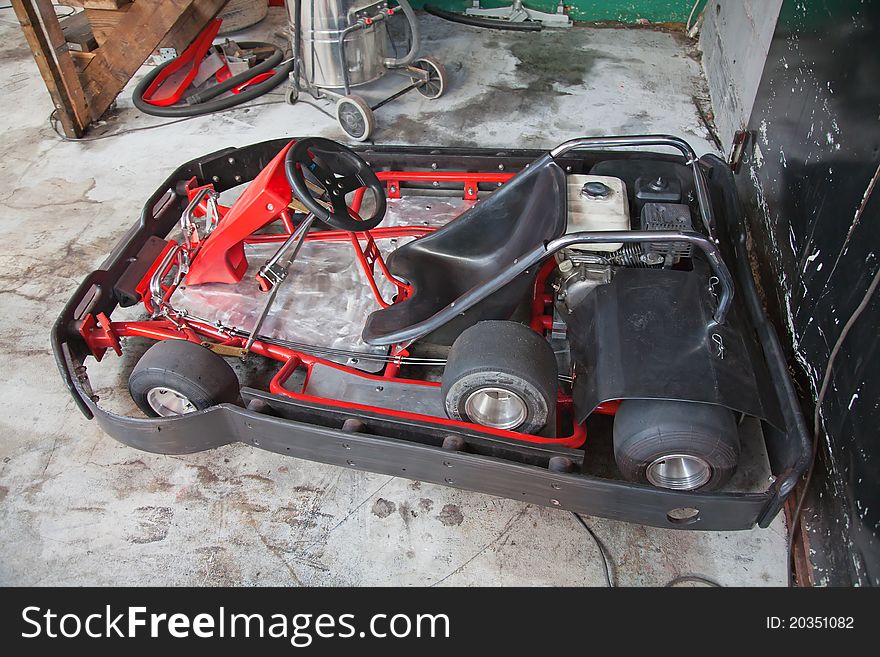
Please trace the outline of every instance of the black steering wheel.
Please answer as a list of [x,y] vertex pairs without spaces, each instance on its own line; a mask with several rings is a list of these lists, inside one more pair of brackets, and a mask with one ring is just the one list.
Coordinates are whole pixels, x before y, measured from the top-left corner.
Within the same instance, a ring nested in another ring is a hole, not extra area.
[[[386,208],[385,189],[366,161],[349,148],[335,141],[318,137],[298,140],[288,151],[285,160],[285,174],[294,194],[314,216],[336,229],[357,232],[372,230],[384,219]],[[349,208],[346,201],[346,195],[364,187],[372,190],[375,198],[375,205],[369,217],[361,217]],[[316,194],[310,187],[305,176],[306,170],[323,190],[325,194]]]

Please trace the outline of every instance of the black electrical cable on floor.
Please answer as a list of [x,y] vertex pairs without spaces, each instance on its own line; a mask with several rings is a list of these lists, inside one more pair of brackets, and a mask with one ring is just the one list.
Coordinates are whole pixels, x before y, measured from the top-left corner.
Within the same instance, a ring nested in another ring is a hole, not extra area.
[[818,454],[819,434],[821,422],[821,411],[830,382],[833,365],[845,339],[858,318],[866,308],[880,283],[880,268],[878,268],[861,301],[844,325],[830,353],[814,408],[813,437],[810,463],[801,492],[792,517],[787,546],[788,564],[788,580],[789,586],[793,585],[791,560],[794,540],[803,507],[814,472],[816,459]]
[[614,563],[609,551],[604,544],[595,533],[593,529],[588,525],[578,513],[572,511],[571,513],[593,539],[601,555],[603,563],[604,575],[606,583],[609,588],[615,586],[613,574],[614,568]]
[[678,583],[695,582],[706,584],[707,586],[723,588],[723,585],[716,581],[705,576],[693,574],[686,574],[675,577],[665,584],[664,587],[676,587]]
[[[69,13],[61,14],[55,13],[60,18],[65,18],[72,15],[76,13],[76,8],[56,3],[52,3],[53,8],[61,8],[69,10]],[[8,5],[0,6],[0,10],[4,10],[13,9],[13,5]]]
[[[126,134],[144,131],[168,126],[203,117],[202,115],[182,117],[177,119],[156,124],[125,129],[110,133],[88,137],[76,138],[67,137],[58,130],[57,108],[49,116],[49,122],[51,127],[56,134],[62,141],[71,142],[85,142],[96,141],[121,136]],[[246,109],[275,104],[283,104],[284,100],[272,100],[252,104],[245,107],[237,106],[220,110],[214,113],[221,113],[234,110]]]
[[[598,549],[602,558],[605,581],[608,587],[616,587],[616,566],[609,550],[586,521],[577,513],[573,511],[571,513],[592,538]],[[675,577],[665,584],[664,587],[674,587],[681,583],[690,582],[697,582],[702,583],[708,586],[723,588],[723,585],[715,580],[703,575],[693,574],[689,573]]]
[[333,114],[329,112],[323,107],[315,103],[305,99],[300,98],[293,104],[300,104],[300,103],[308,105],[316,109],[335,121],[337,120]]

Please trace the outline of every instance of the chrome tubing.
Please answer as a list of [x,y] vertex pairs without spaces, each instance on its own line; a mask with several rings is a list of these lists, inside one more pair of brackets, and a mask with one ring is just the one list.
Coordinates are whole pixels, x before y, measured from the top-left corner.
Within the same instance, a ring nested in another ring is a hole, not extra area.
[[175,257],[178,259],[177,270],[172,286],[176,286],[181,281],[188,270],[189,264],[189,256],[184,244],[178,244],[168,251],[158,267],[153,273],[150,280],[149,287],[151,298],[155,303],[153,310],[152,317],[157,317],[171,306],[165,301],[161,283],[165,276],[165,272],[170,266]]
[[286,273],[286,268],[290,265],[297,256],[305,236],[315,219],[314,214],[309,213],[299,225],[294,230],[290,236],[264,264],[259,271],[260,275],[275,283],[274,276],[272,272],[273,268],[277,264],[288,249],[295,244],[295,249],[291,257],[288,261],[286,267],[282,268]]
[[345,42],[348,35],[365,27],[367,23],[360,21],[347,27],[339,33],[338,42],[338,55],[339,63],[343,84],[343,91],[346,96],[350,94],[350,84],[348,68],[345,52]]
[[203,200],[207,197],[207,202],[208,210],[205,216],[205,233],[202,237],[207,237],[216,227],[219,222],[219,213],[217,207],[217,199],[218,195],[215,190],[208,187],[203,187],[196,194],[189,203],[181,216],[180,223],[181,229],[187,248],[192,248],[192,234],[195,229],[194,216],[195,211]]
[[[273,304],[279,288],[286,276],[290,266],[296,259],[305,240],[306,236],[316,217],[313,213],[309,213],[288,239],[268,262],[261,268],[261,272],[271,272],[274,278],[272,288],[260,314],[257,319],[249,335],[243,350],[242,359],[248,354],[269,311]],[[284,253],[288,248],[292,249],[290,254],[281,266],[281,274],[271,268],[280,261]]]
[[717,245],[716,226],[708,193],[708,186],[702,171],[699,166],[699,160],[692,148],[687,142],[677,137],[669,135],[645,135],[637,136],[583,137],[569,140],[561,144],[550,151],[550,155],[554,160],[573,150],[589,148],[607,148],[653,146],[666,146],[677,149],[685,158],[686,164],[691,167],[697,199],[702,221],[711,240]]

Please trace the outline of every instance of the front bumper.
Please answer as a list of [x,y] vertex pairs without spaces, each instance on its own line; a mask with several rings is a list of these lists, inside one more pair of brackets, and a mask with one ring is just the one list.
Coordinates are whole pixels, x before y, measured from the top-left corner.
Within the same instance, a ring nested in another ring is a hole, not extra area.
[[[237,149],[229,148],[194,160],[178,168],[149,199],[140,218],[99,269],[89,275],[70,299],[52,329],[51,342],[59,369],[75,401],[86,416],[95,419],[106,433],[127,445],[149,452],[172,454],[199,452],[237,441],[277,453],[325,463],[446,485],[588,514],[659,527],[710,530],[734,530],[769,525],[809,463],[810,441],[776,333],[763,313],[749,270],[741,211],[730,172],[721,160],[707,155],[703,160],[711,188],[725,260],[735,263],[738,292],[758,336],[783,417],[784,430],[764,423],[764,435],[774,481],[761,493],[719,493],[679,492],[573,473],[559,473],[547,468],[552,456],[566,456],[577,466],[583,461],[583,451],[513,444],[476,431],[461,431],[467,451],[449,451],[441,447],[450,427],[359,412],[362,432],[343,431],[343,422],[353,417],[351,411],[309,404],[247,388],[241,391],[248,408],[224,404],[182,417],[149,419],[119,416],[102,409],[91,391],[84,361],[90,354],[77,326],[88,313],[110,315],[118,303],[112,290],[150,237],[166,237],[178,220],[187,200],[179,184],[195,176],[199,185],[213,183],[219,192],[253,178],[288,140],[274,140]],[[539,151],[393,147],[361,147],[361,154],[376,168],[413,170],[423,168],[515,171],[543,154]],[[586,173],[599,156],[603,159],[638,156],[679,161],[671,155],[574,152],[564,163],[574,173]],[[683,507],[700,511],[684,523],[668,513]]]

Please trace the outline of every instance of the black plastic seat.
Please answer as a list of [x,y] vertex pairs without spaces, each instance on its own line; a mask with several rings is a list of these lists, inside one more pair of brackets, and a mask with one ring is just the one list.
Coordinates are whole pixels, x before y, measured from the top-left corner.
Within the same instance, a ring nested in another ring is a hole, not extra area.
[[366,321],[362,339],[369,344],[382,345],[408,342],[434,332],[447,334],[445,338],[433,341],[449,343],[460,332],[479,321],[490,319],[509,319],[528,292],[535,273],[521,276],[486,298],[450,313],[450,305],[472,288],[497,277],[515,260],[545,242],[565,233],[567,199],[565,173],[548,155],[539,159],[487,198],[477,203],[441,229],[398,248],[389,257],[387,262],[390,273],[412,285],[413,292],[409,299],[372,313]]

